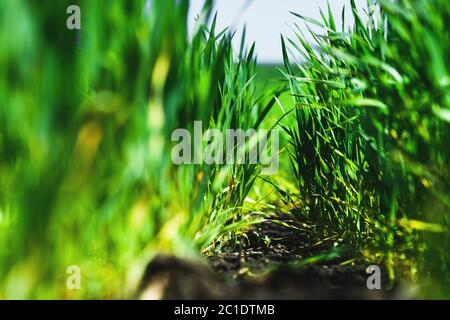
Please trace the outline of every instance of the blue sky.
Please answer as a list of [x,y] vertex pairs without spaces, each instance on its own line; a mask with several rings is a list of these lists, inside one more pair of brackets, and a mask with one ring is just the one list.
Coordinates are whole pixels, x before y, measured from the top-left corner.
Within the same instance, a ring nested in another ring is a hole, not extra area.
[[[302,31],[307,35],[308,31],[302,21],[289,13],[291,11],[313,18],[320,19],[320,15],[319,8],[327,9],[327,0],[255,0],[251,1],[245,0],[216,0],[215,10],[218,10],[218,26],[220,29],[230,26],[238,31],[234,40],[235,47],[238,48],[240,41],[240,37],[244,25],[247,25],[247,44],[248,48],[255,40],[258,61],[262,63],[277,63],[281,62],[280,33],[289,37],[293,37],[292,26],[297,22]],[[330,0],[330,6],[335,18],[337,24],[341,25],[341,12],[344,5],[347,7],[346,16],[347,26],[351,25],[352,21],[350,17],[349,0]],[[191,5],[189,15],[189,21],[191,32],[195,23],[195,18],[201,11],[203,0],[191,0]],[[356,0],[357,7],[362,8],[366,6],[366,0]],[[318,31],[316,27],[312,29]]]

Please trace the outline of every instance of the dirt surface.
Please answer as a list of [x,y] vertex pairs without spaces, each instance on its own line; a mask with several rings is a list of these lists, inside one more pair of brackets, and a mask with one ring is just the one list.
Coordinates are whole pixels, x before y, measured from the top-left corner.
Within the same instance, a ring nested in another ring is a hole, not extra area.
[[283,226],[278,223],[268,221],[255,226],[240,237],[241,246],[232,243],[223,247],[219,253],[207,253],[207,259],[213,270],[222,276],[229,278],[236,278],[245,273],[259,273],[275,267],[285,265],[289,263],[302,260],[306,256],[308,251],[302,244],[307,242],[306,236],[297,230]]
[[314,245],[304,232],[284,226],[278,222],[268,221],[254,227],[244,234],[240,245],[233,243],[223,246],[219,253],[207,252],[206,263],[183,260],[174,257],[158,256],[148,266],[140,290],[139,297],[145,299],[404,299],[412,297],[410,292],[398,286],[388,287],[384,271],[382,270],[382,290],[368,290],[367,279],[370,275],[366,273],[366,265],[355,263],[341,264],[349,258],[342,254],[312,264],[302,265],[303,259],[323,254],[333,247],[334,240]]

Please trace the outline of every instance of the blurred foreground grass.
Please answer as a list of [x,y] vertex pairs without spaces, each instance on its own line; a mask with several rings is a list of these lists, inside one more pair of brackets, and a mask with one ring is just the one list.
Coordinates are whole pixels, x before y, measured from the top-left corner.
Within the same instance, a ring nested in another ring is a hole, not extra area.
[[[2,127],[0,138],[0,298],[82,298],[128,297],[138,280],[143,267],[155,253],[165,251],[182,255],[194,255],[220,236],[255,221],[239,218],[242,204],[259,169],[256,165],[228,166],[186,165],[177,167],[172,164],[170,136],[175,128],[192,129],[194,120],[202,121],[205,129],[252,128],[261,123],[259,108],[263,107],[255,97],[252,79],[255,67],[252,49],[248,54],[242,47],[238,58],[233,55],[230,34],[215,29],[208,0],[193,38],[188,40],[186,23],[189,1],[181,1],[78,1],[82,11],[82,31],[69,31],[66,27],[66,9],[71,2],[8,1],[0,3],[0,28],[2,44],[0,51],[0,120]],[[84,280],[80,292],[66,289],[66,268],[70,265],[80,266]]]

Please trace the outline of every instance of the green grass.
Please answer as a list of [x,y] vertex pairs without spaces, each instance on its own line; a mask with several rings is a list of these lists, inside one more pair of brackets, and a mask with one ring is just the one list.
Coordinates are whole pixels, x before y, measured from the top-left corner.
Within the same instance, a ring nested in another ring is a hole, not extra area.
[[[381,15],[369,14],[369,20],[366,24],[354,2],[350,0],[355,26],[347,31],[336,25],[332,13],[322,14],[324,20],[311,22],[325,29],[325,36],[311,33],[316,40],[316,48],[304,41],[300,32],[289,43],[303,62],[291,63],[287,53],[287,41],[282,38],[286,78],[296,105],[295,114],[282,127],[290,139],[290,153],[298,187],[298,197],[307,201],[310,209],[306,214],[323,228],[324,235],[333,234],[354,250],[368,252],[386,265],[393,280],[404,259],[409,260],[409,276],[435,280],[433,296],[448,297],[449,269],[448,251],[449,201],[449,152],[445,145],[450,133],[449,119],[446,115],[449,109],[448,36],[445,25],[450,13],[450,7],[446,1],[380,1]],[[301,19],[308,19],[296,14]]]
[[[164,251],[183,256],[195,256],[212,242],[240,227],[253,223],[255,219],[244,215],[242,204],[259,170],[255,165],[231,166],[173,165],[170,158],[171,150],[170,135],[175,128],[191,129],[195,120],[202,121],[205,128],[252,128],[260,124],[262,111],[265,107],[256,96],[253,78],[255,66],[252,50],[247,53],[243,47],[239,57],[233,57],[230,34],[215,29],[215,17],[208,22],[210,2],[205,5],[204,15],[192,40],[188,40],[186,23],[188,2],[154,1],[150,14],[144,13],[144,1],[115,1],[106,12],[100,1],[80,1],[83,12],[83,28],[80,36],[66,29],[64,12],[69,3],[63,0],[56,5],[6,1],[1,4],[2,31],[12,29],[17,21],[11,17],[23,18],[16,35],[4,34],[7,45],[1,50],[0,61],[2,71],[0,96],[1,144],[0,171],[2,186],[0,194],[0,261],[0,298],[87,298],[128,297],[135,286],[145,265],[154,254]],[[72,264],[80,266],[87,283],[79,292],[65,290],[66,268]]]
[[[187,31],[188,1],[154,0],[150,12],[145,11],[145,1],[112,1],[106,11],[103,1],[81,0],[83,30],[78,33],[65,29],[65,11],[70,1],[47,4],[36,1],[3,0],[0,4],[0,161],[0,298],[131,298],[145,266],[154,255],[162,252],[199,258],[204,250],[219,251],[224,242],[240,245],[242,230],[290,207],[300,220],[310,222],[321,242],[328,242],[359,262],[385,264],[392,280],[403,277],[423,284],[421,296],[449,298],[450,151],[445,145],[450,137],[449,42],[446,21],[450,20],[450,6],[446,0],[415,0],[381,1],[381,14],[364,23],[362,8],[349,1],[356,25],[347,31],[336,25],[330,12],[322,13],[323,21],[299,18],[322,27],[326,36],[313,35],[317,43],[307,43],[299,30],[296,39],[281,38],[284,66],[256,65],[254,48],[232,48],[229,31],[217,29],[209,0],[190,40]],[[283,130],[280,171],[274,176],[261,178],[258,165],[174,165],[171,160],[171,134],[175,128],[185,128],[192,132],[195,120],[202,121],[203,127],[222,129],[276,128]],[[67,266],[80,265],[83,285],[79,291],[66,290]],[[313,257],[302,262],[321,260]]]

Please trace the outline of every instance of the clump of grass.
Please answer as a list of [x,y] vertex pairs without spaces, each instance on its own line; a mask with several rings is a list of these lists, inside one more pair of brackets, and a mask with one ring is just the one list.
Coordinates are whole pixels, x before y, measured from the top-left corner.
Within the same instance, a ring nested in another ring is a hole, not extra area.
[[[316,46],[307,43],[299,30],[296,39],[289,41],[293,49],[302,59],[296,66],[289,59],[284,38],[282,42],[286,73],[296,105],[295,117],[283,127],[290,138],[292,166],[298,182],[299,196],[307,201],[312,210],[308,213],[322,224],[327,232],[335,232],[355,248],[376,248],[387,265],[392,279],[394,275],[394,262],[404,256],[401,252],[409,252],[419,268],[422,279],[429,275],[447,284],[449,280],[448,266],[449,224],[449,152],[445,145],[450,133],[449,118],[448,32],[444,29],[450,13],[450,5],[445,1],[422,1],[402,0],[398,1],[380,1],[368,7],[366,24],[354,1],[350,2],[355,25],[349,30],[339,29],[331,12],[322,15],[322,22],[298,16],[322,27],[324,34],[312,33]],[[443,285],[440,294],[447,293]]]

